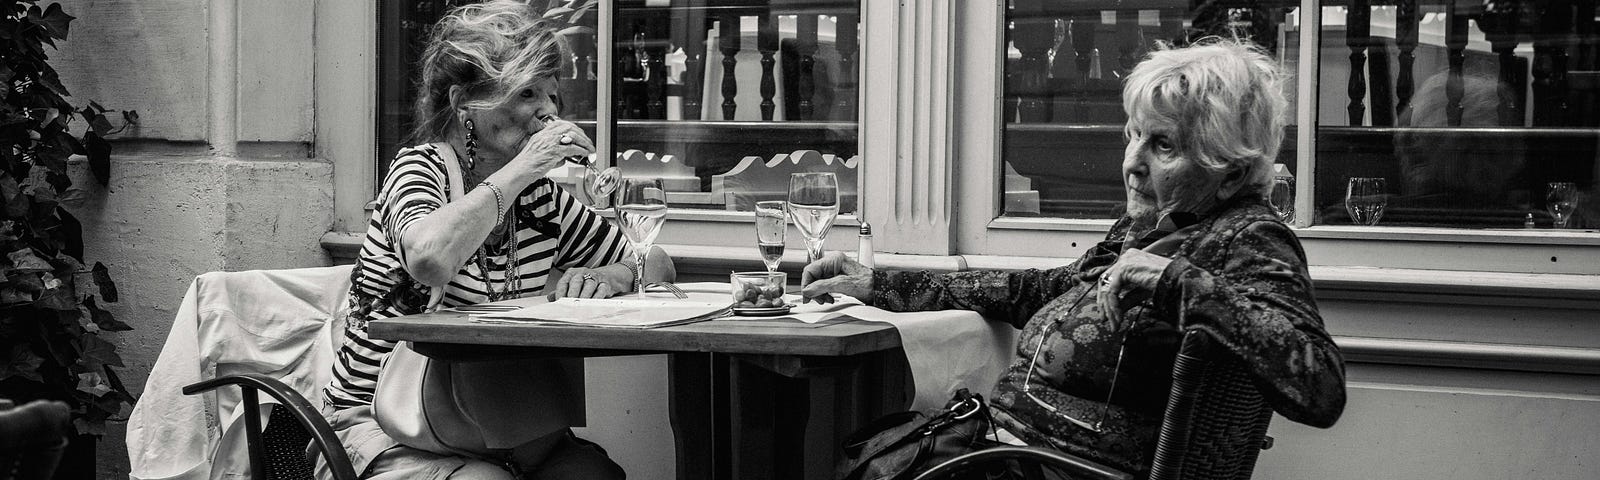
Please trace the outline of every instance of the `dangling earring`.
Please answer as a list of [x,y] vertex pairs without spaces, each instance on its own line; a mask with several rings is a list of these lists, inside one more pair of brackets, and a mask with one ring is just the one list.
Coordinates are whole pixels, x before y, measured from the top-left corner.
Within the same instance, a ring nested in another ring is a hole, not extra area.
[[468,170],[474,169],[475,165],[476,157],[475,159],[477,145],[476,141],[475,124],[471,118],[465,119],[464,123],[466,130],[466,137],[467,158],[466,165]]

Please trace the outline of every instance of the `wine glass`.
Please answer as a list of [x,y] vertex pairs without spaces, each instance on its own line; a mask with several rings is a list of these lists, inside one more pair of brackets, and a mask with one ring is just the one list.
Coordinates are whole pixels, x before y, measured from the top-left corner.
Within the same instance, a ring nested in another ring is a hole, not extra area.
[[667,214],[667,205],[665,191],[659,178],[625,178],[620,181],[613,207],[617,216],[617,222],[633,248],[637,266],[634,282],[635,290],[642,298],[645,294],[643,280],[647,256],[659,232]]
[[1386,179],[1381,177],[1352,177],[1348,183],[1345,204],[1348,213],[1354,223],[1362,225],[1375,225],[1383,215],[1387,203],[1386,184]]
[[838,185],[836,176],[830,172],[792,173],[788,199],[788,212],[806,242],[808,263],[819,259],[822,255],[823,242],[838,212],[839,204]]
[[785,242],[787,223],[786,201],[762,201],[756,203],[755,210],[756,228],[758,248],[769,273],[776,272],[785,248]]
[[1567,228],[1577,201],[1578,192],[1576,186],[1573,182],[1552,182],[1547,184],[1546,205],[1547,209],[1554,219],[1554,228]]

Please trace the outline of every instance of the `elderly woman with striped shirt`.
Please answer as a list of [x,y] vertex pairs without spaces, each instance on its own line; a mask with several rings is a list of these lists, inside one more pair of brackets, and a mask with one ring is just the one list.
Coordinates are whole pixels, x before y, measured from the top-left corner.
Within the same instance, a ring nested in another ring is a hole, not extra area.
[[[513,478],[506,464],[529,478],[623,478],[622,470],[595,445],[577,438],[567,430],[536,440],[496,461],[438,455],[398,444],[380,429],[372,414],[372,401],[383,360],[395,344],[367,337],[366,323],[373,320],[423,312],[435,289],[443,289],[443,307],[541,294],[552,271],[566,271],[553,288],[558,295],[600,298],[631,290],[634,268],[630,248],[621,233],[543,175],[569,157],[594,152],[593,142],[575,125],[558,119],[557,79],[562,51],[553,28],[524,2],[499,0],[455,8],[434,27],[420,62],[420,100],[416,107],[415,146],[400,149],[384,181],[354,273],[348,327],[336,360],[324,410],[362,478]],[[650,261],[645,281],[671,280],[675,274],[671,261]],[[464,194],[452,199],[448,164],[458,162]],[[651,257],[668,259],[662,251]]]

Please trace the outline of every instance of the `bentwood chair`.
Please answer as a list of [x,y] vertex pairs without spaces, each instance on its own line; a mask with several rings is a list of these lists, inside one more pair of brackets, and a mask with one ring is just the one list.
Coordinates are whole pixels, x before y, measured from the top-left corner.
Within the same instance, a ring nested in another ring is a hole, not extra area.
[[[1260,450],[1270,448],[1272,440],[1266,433],[1273,414],[1243,363],[1221,347],[1206,332],[1190,331],[1185,337],[1174,365],[1173,382],[1149,478],[1155,480],[1248,480],[1251,476]],[[1134,479],[1134,475],[1051,449],[1028,447],[1004,447],[970,453],[950,460],[922,474],[917,480],[984,478],[986,473],[998,471],[1015,472],[1028,479]]]
[[[237,385],[241,390],[252,479],[306,480],[313,479],[312,446],[324,456],[335,480],[356,480],[356,474],[342,445],[325,419],[302,395],[276,379],[260,374],[244,374],[218,378],[189,385],[183,388],[184,395],[193,395],[219,388]],[[278,401],[264,427],[260,421],[258,392],[264,392]]]
[[0,480],[41,480],[51,478],[67,444],[68,433],[72,427],[68,405],[59,401],[33,401],[19,407],[13,407],[10,401],[0,399]]

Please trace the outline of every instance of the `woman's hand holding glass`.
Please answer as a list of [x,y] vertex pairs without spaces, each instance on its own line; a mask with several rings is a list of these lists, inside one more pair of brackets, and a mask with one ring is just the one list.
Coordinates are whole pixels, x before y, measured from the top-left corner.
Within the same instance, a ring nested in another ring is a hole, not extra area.
[[564,164],[566,158],[574,156],[586,156],[595,151],[594,143],[582,130],[573,123],[549,116],[542,129],[530,135],[523,144],[517,156],[508,163],[507,168],[518,168],[518,172],[532,179],[540,178],[550,171]]
[[864,302],[871,303],[872,297],[873,269],[865,266],[839,252],[830,252],[805,267],[802,274],[802,297],[807,300],[815,300],[819,303],[830,303],[834,301],[830,294],[835,293],[853,297]]

